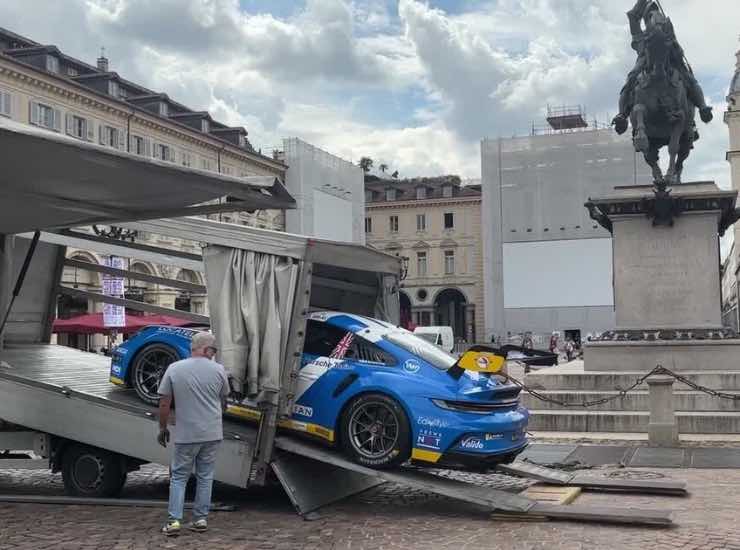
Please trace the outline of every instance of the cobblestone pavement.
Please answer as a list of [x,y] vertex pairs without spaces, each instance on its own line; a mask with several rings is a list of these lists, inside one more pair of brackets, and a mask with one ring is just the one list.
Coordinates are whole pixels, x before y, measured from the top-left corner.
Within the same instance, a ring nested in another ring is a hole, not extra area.
[[[670,529],[536,521],[493,520],[486,511],[442,498],[388,484],[324,510],[317,521],[304,521],[295,515],[288,500],[277,487],[241,491],[224,486],[216,486],[214,501],[239,504],[238,511],[213,513],[210,519],[210,530],[205,534],[185,533],[177,539],[165,539],[158,531],[164,518],[165,510],[0,503],[0,550],[85,549],[118,550],[173,548],[194,549],[404,549],[548,549],[704,549],[740,549],[740,526],[736,515],[740,505],[740,470],[651,470],[656,475],[684,479],[689,483],[691,494],[688,498],[584,493],[575,503],[625,507],[672,508],[677,526]],[[44,472],[0,471],[0,494],[62,494],[61,478]],[[150,467],[131,475],[123,496],[130,498],[167,498],[166,471]],[[498,484],[500,480],[479,475],[470,477],[473,482]],[[527,481],[513,481],[510,489],[527,487]],[[630,470],[641,476],[646,475],[644,470]]]

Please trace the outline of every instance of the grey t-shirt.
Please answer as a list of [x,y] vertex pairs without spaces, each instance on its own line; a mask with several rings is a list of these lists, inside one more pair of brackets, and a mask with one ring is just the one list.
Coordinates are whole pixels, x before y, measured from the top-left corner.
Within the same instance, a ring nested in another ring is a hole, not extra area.
[[222,416],[222,399],[229,394],[229,386],[224,367],[218,363],[202,357],[184,359],[171,364],[165,373],[158,389],[159,395],[173,396],[175,405],[175,414],[174,443],[180,444],[223,440]]

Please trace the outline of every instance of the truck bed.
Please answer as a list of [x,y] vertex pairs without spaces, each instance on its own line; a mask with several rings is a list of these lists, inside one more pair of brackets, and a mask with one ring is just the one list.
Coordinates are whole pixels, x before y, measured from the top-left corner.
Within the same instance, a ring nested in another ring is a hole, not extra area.
[[[59,345],[36,344],[32,345],[12,345],[0,351],[0,419],[27,428],[106,449],[145,461],[168,465],[173,446],[164,449],[155,442],[158,429],[156,408],[147,405],[140,401],[133,390],[115,386],[109,382],[110,358]],[[216,470],[216,480],[246,488],[248,482],[257,427],[233,420],[224,420],[224,440]]]

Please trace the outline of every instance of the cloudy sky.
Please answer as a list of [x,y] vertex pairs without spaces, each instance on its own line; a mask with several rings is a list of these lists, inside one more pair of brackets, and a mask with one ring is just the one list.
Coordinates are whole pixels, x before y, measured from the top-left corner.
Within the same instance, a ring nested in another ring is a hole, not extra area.
[[[247,127],[253,144],[268,152],[285,137],[297,136],[353,161],[366,154],[406,176],[456,173],[469,178],[480,178],[479,139],[526,134],[534,121],[541,122],[547,104],[584,104],[591,116],[603,121],[616,112],[618,91],[634,59],[625,14],[633,0],[8,0],[0,1],[0,25],[40,42],[54,44],[67,53],[92,63],[104,45],[113,70],[196,109],[207,109],[223,122]],[[688,166],[687,178],[711,178],[729,186],[729,172],[725,159],[728,132],[722,121],[727,88],[734,69],[740,27],[739,0],[662,0],[687,55],[715,110],[715,122],[701,128],[702,138]]]

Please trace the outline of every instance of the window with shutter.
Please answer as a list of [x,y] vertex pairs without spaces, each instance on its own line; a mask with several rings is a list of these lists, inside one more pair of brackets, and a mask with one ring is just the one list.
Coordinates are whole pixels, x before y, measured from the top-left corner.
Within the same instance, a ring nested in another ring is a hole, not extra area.
[[69,135],[73,135],[73,122],[74,124],[73,116],[71,113],[67,113],[65,117],[65,132]]
[[144,138],[144,149],[145,153],[144,154],[149,157],[151,157],[152,153],[152,143],[150,139],[148,138]]
[[118,148],[121,150],[125,151],[126,149],[126,135],[124,130],[123,129],[119,129],[117,130],[118,136]]
[[54,109],[53,112],[53,129],[58,132],[61,132],[62,118],[62,113],[59,109]]
[[105,145],[105,137],[106,127],[102,124],[98,126],[98,138],[99,144],[104,145]]
[[9,92],[0,91],[0,114],[8,117],[12,116],[12,107],[11,109],[12,97]]
[[39,104],[35,102],[31,101],[29,104],[29,123],[35,125],[39,125],[40,113]]
[[93,142],[95,138],[95,125],[94,121],[90,120],[89,120],[87,124],[87,140],[91,142]]

